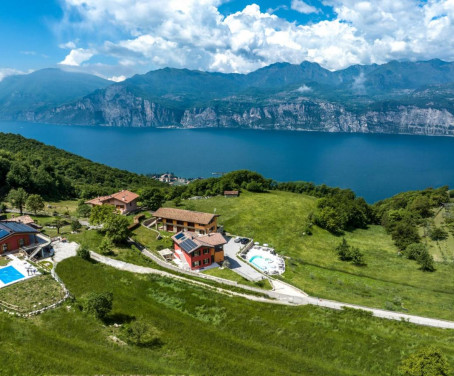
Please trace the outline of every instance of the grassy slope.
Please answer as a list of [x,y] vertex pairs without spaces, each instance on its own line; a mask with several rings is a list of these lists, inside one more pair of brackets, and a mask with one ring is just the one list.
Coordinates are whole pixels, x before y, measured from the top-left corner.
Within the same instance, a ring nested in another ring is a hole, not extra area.
[[74,258],[59,264],[57,271],[76,298],[89,291],[112,291],[114,295],[114,316],[117,322],[123,317],[142,317],[162,331],[163,348],[146,349],[114,344],[108,339],[108,335],[118,335],[118,329],[107,326],[79,312],[71,302],[69,310],[64,307],[29,320],[0,315],[0,349],[7,362],[0,362],[0,374],[133,374],[278,375],[394,375],[401,358],[421,345],[436,344],[447,355],[450,362],[454,366],[454,347],[451,331],[419,327],[404,323],[361,317],[349,312],[339,312],[312,307],[272,306],[219,295],[177,282],[155,277],[134,275]]
[[203,211],[212,212],[216,207],[216,213],[221,214],[220,223],[225,225],[226,231],[245,236],[251,236],[257,241],[273,245],[279,253],[291,257],[287,261],[287,268],[284,279],[300,287],[312,295],[375,307],[399,310],[421,315],[453,319],[454,280],[452,276],[454,271],[454,265],[438,264],[436,273],[426,273],[419,271],[416,263],[399,257],[390,237],[381,226],[372,226],[367,230],[358,230],[344,235],[351,245],[359,247],[365,254],[367,267],[358,267],[338,260],[334,250],[341,239],[319,228],[314,227],[312,236],[302,236],[303,223],[309,212],[314,211],[316,200],[312,197],[284,192],[275,192],[260,194],[245,193],[237,199],[218,197],[206,200],[193,200],[184,202],[187,208]]

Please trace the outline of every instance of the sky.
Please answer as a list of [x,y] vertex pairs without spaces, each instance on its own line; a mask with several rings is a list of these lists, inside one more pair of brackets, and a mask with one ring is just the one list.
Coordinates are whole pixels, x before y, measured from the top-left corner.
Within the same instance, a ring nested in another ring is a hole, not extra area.
[[86,72],[116,81],[120,81],[135,74],[166,67],[197,69],[207,71],[246,73],[277,62],[299,63],[309,61],[318,63],[326,69],[339,70],[354,64],[382,64],[392,60],[426,60],[437,58],[448,61],[454,61],[454,0],[392,0],[370,1],[342,0],[96,0],[1,0],[0,5],[0,80],[8,75],[27,73],[47,67],[59,67],[63,69]]

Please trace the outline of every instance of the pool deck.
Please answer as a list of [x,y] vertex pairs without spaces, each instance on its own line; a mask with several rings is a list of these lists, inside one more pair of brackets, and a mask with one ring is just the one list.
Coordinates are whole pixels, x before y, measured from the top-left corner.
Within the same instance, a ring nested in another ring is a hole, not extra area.
[[234,243],[235,237],[231,237],[228,242],[228,243],[224,245],[224,251],[225,257],[230,263],[230,269],[248,280],[255,282],[264,279],[264,275],[259,272],[251,266],[244,261],[243,261],[236,256],[239,251],[243,245],[239,243]]
[[[0,280],[0,288],[6,287],[18,282],[24,281],[34,277],[40,275],[40,274],[35,267],[26,261],[20,259],[13,255],[8,255],[8,257],[11,261],[5,266],[0,268],[0,270],[7,268],[11,266],[24,276],[14,280],[10,282],[6,283]],[[37,271],[33,274],[29,272],[28,273],[28,269]]]

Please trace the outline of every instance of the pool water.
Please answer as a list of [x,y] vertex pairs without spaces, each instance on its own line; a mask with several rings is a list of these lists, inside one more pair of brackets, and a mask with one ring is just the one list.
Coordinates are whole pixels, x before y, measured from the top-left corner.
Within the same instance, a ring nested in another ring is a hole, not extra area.
[[1,268],[0,271],[0,281],[6,284],[16,281],[20,279],[25,278],[26,277],[12,266],[6,266],[8,267]]
[[273,260],[266,258],[262,257],[262,256],[257,255],[250,258],[249,262],[253,264],[260,269],[264,271],[267,271],[268,269],[268,263]]

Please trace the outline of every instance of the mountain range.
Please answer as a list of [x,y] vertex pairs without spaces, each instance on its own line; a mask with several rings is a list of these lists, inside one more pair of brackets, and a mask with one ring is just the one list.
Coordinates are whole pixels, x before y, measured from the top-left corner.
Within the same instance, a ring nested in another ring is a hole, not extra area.
[[62,71],[58,69],[45,69],[26,75],[10,76],[0,82],[0,119],[75,125],[96,125],[130,127],[164,127],[193,128],[210,127],[298,130],[337,132],[390,133],[454,136],[454,63],[437,60],[416,62],[391,62],[381,65],[355,65],[340,71],[328,71],[316,63],[304,62],[299,65],[277,63],[247,74],[228,74],[166,68],[134,76],[120,83],[114,83],[92,75]]

